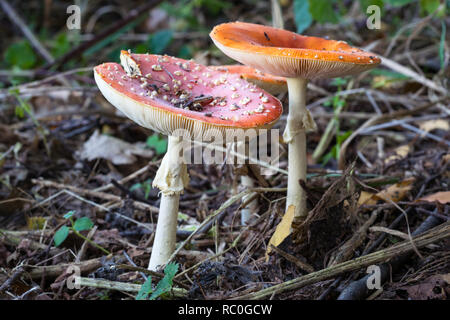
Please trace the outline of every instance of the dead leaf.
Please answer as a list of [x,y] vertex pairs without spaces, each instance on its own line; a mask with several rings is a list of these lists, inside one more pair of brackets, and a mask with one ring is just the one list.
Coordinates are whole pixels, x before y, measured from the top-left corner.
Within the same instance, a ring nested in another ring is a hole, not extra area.
[[403,145],[398,147],[394,150],[394,154],[386,158],[384,162],[385,162],[385,164],[392,162],[401,160],[405,158],[411,150],[411,146],[409,145]]
[[38,216],[36,217],[27,217],[27,226],[28,230],[42,230],[44,227],[47,220],[47,218]]
[[[365,192],[367,191],[362,191],[358,200],[358,204],[359,206],[364,204],[368,204],[373,202],[372,198],[375,194],[376,193]],[[376,201],[375,202],[376,204]]]
[[291,205],[286,212],[277,226],[275,231],[270,240],[266,250],[266,262],[269,258],[269,254],[271,251],[271,245],[276,247],[282,243],[291,233],[291,227],[294,216],[295,206]]
[[450,281],[450,274],[442,274],[438,275],[435,275],[428,278],[418,284],[407,287],[402,287],[407,291],[410,298],[414,300],[431,300],[429,299],[438,300],[447,300],[448,296]]
[[140,144],[132,144],[111,136],[100,134],[97,129],[90,138],[84,144],[81,151],[79,153],[81,159],[91,161],[95,159],[105,159],[111,161],[113,164],[118,165],[130,164],[136,161],[135,154],[143,157],[150,158],[154,156],[154,152],[148,149],[144,149]]
[[450,129],[449,127],[449,123],[447,120],[441,119],[436,119],[434,120],[429,120],[421,123],[420,125],[420,129],[426,132],[429,132],[433,130],[439,129],[447,131]]
[[409,192],[412,189],[415,178],[412,177],[390,186],[387,188],[381,191],[376,194],[373,194],[363,191],[358,201],[358,205],[375,205],[379,200],[383,200],[387,202],[391,201],[396,202],[401,201]]
[[444,160],[442,161],[446,164],[448,162],[450,162],[450,154],[445,154],[442,159]]
[[424,197],[419,199],[419,201],[422,201],[433,202],[437,201],[443,204],[450,203],[450,191],[441,191],[443,192],[438,192]]

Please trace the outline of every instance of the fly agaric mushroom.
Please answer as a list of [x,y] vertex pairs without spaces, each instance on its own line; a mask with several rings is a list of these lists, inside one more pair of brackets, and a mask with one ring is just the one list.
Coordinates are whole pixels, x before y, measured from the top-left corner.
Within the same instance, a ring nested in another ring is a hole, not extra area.
[[306,132],[315,130],[316,125],[305,105],[307,80],[311,79],[336,77],[360,73],[376,66],[381,62],[380,58],[371,53],[349,46],[345,41],[337,41],[314,37],[303,36],[286,30],[255,24],[238,22],[220,24],[211,31],[210,36],[218,48],[230,57],[241,63],[276,76],[286,77],[289,95],[289,111],[286,127],[283,136],[284,141],[289,144],[289,164],[288,187],[286,206],[286,212],[292,205],[295,219],[303,220],[307,216],[306,198],[303,190],[298,180],[306,180]]
[[286,79],[282,77],[272,75],[246,65],[226,65],[222,66],[210,66],[219,71],[229,72],[230,73],[239,74],[241,78],[256,85],[266,91],[274,95],[286,92],[287,88]]
[[108,101],[132,120],[142,126],[168,136],[168,149],[156,174],[153,185],[161,190],[162,195],[156,231],[149,266],[149,270],[155,270],[166,264],[175,248],[177,219],[180,195],[189,182],[187,167],[184,161],[180,161],[181,138],[173,136],[177,130],[184,130],[191,139],[199,140],[210,129],[223,135],[232,134],[236,131],[255,130],[271,127],[281,115],[282,109],[280,101],[264,91],[232,74],[225,74],[194,62],[167,56],[143,54],[132,54],[123,50],[120,55],[122,67],[115,63],[104,63],[94,68],[95,80],[101,92]]

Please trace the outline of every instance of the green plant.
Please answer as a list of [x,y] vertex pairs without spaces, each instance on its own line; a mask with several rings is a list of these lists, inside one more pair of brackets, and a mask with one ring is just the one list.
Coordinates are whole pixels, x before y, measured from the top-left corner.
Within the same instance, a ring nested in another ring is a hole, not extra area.
[[[339,92],[342,91],[342,86],[346,85],[347,81],[342,78],[336,78],[332,80],[332,85],[337,86],[337,94],[334,95],[332,99],[323,104],[326,106],[332,106],[334,116],[332,120],[333,125],[330,125],[330,128],[334,127],[336,136],[336,144],[332,147],[330,151],[322,157],[322,165],[326,165],[331,158],[337,159],[340,151],[340,147],[345,140],[353,133],[350,131],[340,132],[340,126],[339,115],[342,110],[345,106],[346,101],[343,97],[339,95]],[[328,136],[325,133],[324,136]]]
[[33,110],[30,104],[21,98],[20,92],[17,88],[9,89],[9,93],[13,95],[17,100],[19,104],[15,107],[15,114],[19,119],[23,118],[26,114],[30,117],[37,129],[42,139],[48,156],[50,156],[50,149],[48,145],[46,137],[48,132],[39,122],[36,118]]
[[[313,22],[324,23],[339,23],[347,10],[342,1],[334,0],[294,0],[293,4],[294,18],[297,28],[297,32],[300,33],[307,29]],[[421,14],[426,15],[434,13],[440,18],[445,17],[445,6],[442,6],[442,10],[437,11],[440,5],[440,0],[365,0],[359,0],[361,11],[366,14],[368,6],[377,5],[382,11],[386,5],[396,8],[402,7],[408,5],[419,5]]]
[[152,279],[150,275],[142,286],[136,297],[136,300],[154,300],[162,296],[171,291],[173,283],[173,279],[179,269],[179,265],[176,263],[168,263],[164,269],[164,276],[158,283],[154,290],[152,284]]
[[157,134],[152,134],[154,135],[148,137],[146,141],[147,146],[152,148],[156,151],[157,155],[161,155],[166,153],[167,149],[168,143],[167,139],[163,138],[162,138]]
[[163,54],[172,41],[173,39],[173,31],[169,29],[163,29],[165,30],[160,30],[148,36],[147,42],[142,43],[137,46],[134,51],[137,53],[146,53],[148,52],[154,54]]
[[148,197],[152,187],[152,179],[147,179],[147,180],[141,183],[137,183],[133,185],[130,189],[130,191],[133,191],[139,189],[143,189],[145,193],[145,199],[148,199]]
[[76,235],[102,251],[109,256],[110,252],[97,244],[80,233],[82,231],[86,230],[90,230],[94,225],[91,219],[87,217],[81,217],[74,221],[73,218],[75,211],[68,211],[63,217],[69,221],[71,225],[69,227],[65,225],[59,228],[55,233],[53,238],[55,246],[57,247],[63,243],[66,239],[71,231]]
[[197,19],[194,11],[197,9],[205,10],[208,15],[216,16],[220,14],[223,10],[228,8],[232,5],[226,1],[218,0],[182,0],[176,2],[173,4],[166,1],[161,4],[161,8],[165,10],[168,14],[178,19],[177,20],[176,27],[180,30],[190,29],[201,30],[206,31],[204,26],[201,25]]
[[31,69],[37,62],[37,58],[31,46],[28,41],[24,40],[11,44],[6,50],[4,56],[6,62],[11,66],[15,66],[21,69]]

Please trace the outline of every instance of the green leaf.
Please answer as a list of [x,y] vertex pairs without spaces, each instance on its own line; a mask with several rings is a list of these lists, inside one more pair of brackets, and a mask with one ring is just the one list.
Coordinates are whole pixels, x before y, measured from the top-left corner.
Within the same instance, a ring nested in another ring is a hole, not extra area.
[[165,267],[164,272],[165,276],[163,277],[157,285],[155,289],[149,299],[154,300],[164,294],[170,291],[172,287],[173,279],[178,270],[179,266],[177,263],[170,263]]
[[150,49],[152,54],[160,54],[164,53],[164,52],[171,42],[173,37],[173,31],[168,29],[164,30],[161,30],[153,34],[150,39]]
[[148,295],[152,292],[152,278],[149,276],[145,282],[141,287],[135,299],[138,300],[143,300],[147,299]]
[[348,81],[347,80],[347,79],[340,77],[336,77],[338,78],[334,78],[331,82],[331,85],[338,87],[346,85]]
[[335,11],[333,7],[334,0],[308,0],[309,2],[310,12],[315,21],[322,23],[328,22],[337,23],[338,21],[338,15]]
[[12,66],[17,66],[22,69],[29,69],[33,67],[37,62],[37,58],[30,44],[26,41],[21,41],[13,44],[8,47],[5,52],[5,59],[8,64]]
[[309,10],[309,1],[307,0],[294,0],[293,6],[294,14],[294,18],[297,29],[297,33],[301,33],[305,30],[312,24],[313,20]]
[[167,147],[168,143],[166,139],[162,138],[160,138],[158,134],[154,134],[154,135],[148,137],[146,143],[147,145],[155,150],[158,155],[164,154],[167,150]]
[[130,187],[130,191],[134,191],[139,189],[142,188],[142,184],[141,183],[137,183],[135,184]]
[[70,230],[67,226],[62,226],[61,228],[56,231],[53,238],[55,246],[58,247],[60,244],[64,242],[68,235]]
[[446,25],[444,21],[444,20],[441,21],[442,25],[441,38],[440,40],[439,53],[441,69],[443,69],[445,66],[445,50],[446,32]]
[[[112,43],[114,43],[119,40],[120,36],[125,33],[132,29],[136,26],[141,23],[147,18],[144,14],[143,16],[128,24],[123,27],[110,35],[104,39],[100,41],[90,48],[86,50],[83,54],[84,58],[91,55]],[[126,46],[120,48],[126,50]]]
[[15,108],[15,115],[20,119],[24,118],[25,112],[23,108],[19,105],[18,104]]
[[89,217],[83,217],[78,219],[77,219],[74,224],[73,227],[76,231],[81,231],[88,230],[92,228],[94,224]]
[[337,136],[337,141],[338,145],[340,145],[354,132],[351,130],[349,130]]
[[193,55],[192,56],[192,51],[190,47],[191,46],[184,44],[186,45],[181,46],[178,52],[177,57],[187,60],[191,59]]
[[413,2],[416,0],[383,0],[387,3],[395,7],[399,7]]
[[440,4],[440,0],[420,0],[419,4],[420,2],[421,11],[427,14],[430,14],[436,11],[438,8]]
[[152,188],[152,181],[153,180],[149,179],[148,180],[144,182],[145,189],[145,193],[144,195],[145,199],[148,199],[150,193]]
[[200,0],[197,6],[204,7],[206,7],[209,12],[214,15],[218,15],[222,11],[231,7],[233,5],[225,1],[219,0]]
[[68,212],[63,216],[65,219],[68,219],[72,217],[75,213],[76,212],[72,210]]
[[359,0],[360,2],[360,6],[362,11],[366,14],[367,14],[367,8],[372,5],[376,5],[376,6],[380,7],[381,10],[383,10],[384,4],[383,0]]
[[70,42],[66,33],[61,33],[56,37],[54,45],[51,52],[54,57],[59,57],[63,55],[69,51],[71,49],[72,45]]
[[393,79],[402,80],[408,79],[409,77],[394,71],[387,70],[383,69],[374,69],[370,71],[371,74],[375,76],[381,76]]

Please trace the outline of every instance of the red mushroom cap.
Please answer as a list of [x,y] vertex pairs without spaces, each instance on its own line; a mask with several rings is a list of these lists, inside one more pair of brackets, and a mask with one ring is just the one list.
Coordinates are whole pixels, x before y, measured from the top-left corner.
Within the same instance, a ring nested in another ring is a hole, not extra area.
[[222,71],[237,74],[239,74],[241,78],[254,84],[268,92],[272,94],[277,94],[287,92],[287,83],[284,77],[275,76],[261,71],[252,67],[244,65],[225,65],[221,66],[209,66],[215,70]]
[[278,76],[296,78],[301,77],[309,79],[314,78],[329,78],[359,73],[372,68],[382,62],[375,54],[352,47],[343,41],[328,40],[323,38],[303,36],[286,30],[255,24],[239,22],[225,23],[214,27],[210,35],[217,47],[230,57],[242,63],[253,67],[265,72]]
[[105,63],[95,67],[94,74],[98,87],[107,100],[133,120],[142,126],[170,136],[175,129],[187,129],[193,138],[207,129],[218,129],[223,132],[227,129],[254,129],[269,128],[275,123],[282,113],[282,106],[279,100],[254,85],[242,79],[236,74],[224,73],[193,62],[173,57],[147,54],[131,54],[126,51],[121,51],[121,62],[124,67],[116,63]]

